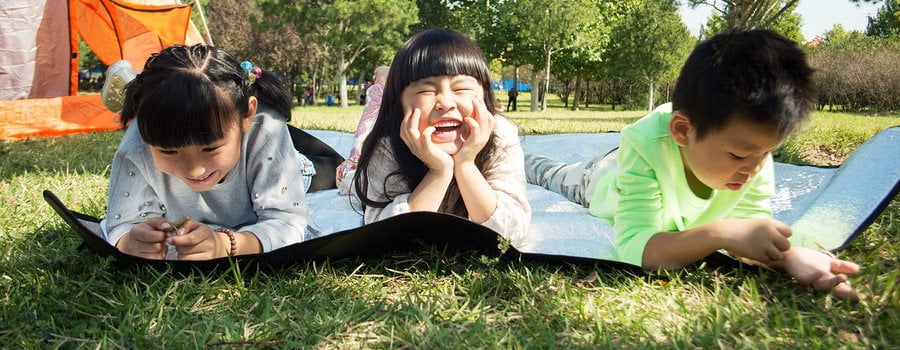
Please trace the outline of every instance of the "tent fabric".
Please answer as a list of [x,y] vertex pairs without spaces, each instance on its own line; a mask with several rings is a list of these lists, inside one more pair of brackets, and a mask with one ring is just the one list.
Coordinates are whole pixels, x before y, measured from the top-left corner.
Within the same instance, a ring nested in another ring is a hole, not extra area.
[[[163,4],[165,1],[143,1],[148,4],[138,4],[114,0],[75,0],[78,32],[92,50],[104,64],[109,65],[116,61],[124,59],[129,61],[136,72],[140,72],[146,59],[153,53],[174,44],[186,43],[192,9],[189,5],[171,4]],[[196,36],[190,36],[193,41]]]
[[0,7],[0,73],[0,140],[18,139],[32,137],[58,136],[81,132],[118,129],[118,124],[114,115],[104,108],[99,96],[77,96],[78,72],[78,34],[103,63],[108,65],[125,58],[138,73],[151,54],[171,45],[204,43],[199,32],[190,21],[192,6],[180,4],[177,0],[134,0],[130,2],[119,0],[4,0]]
[[69,60],[71,49],[69,40],[59,40],[59,38],[70,38],[67,3],[63,1],[39,0],[4,0],[0,8],[0,45],[3,49],[0,53],[0,100],[52,97],[70,95],[70,76],[72,69]]
[[75,133],[116,130],[121,128],[117,116],[105,108],[98,94],[84,96],[68,96],[40,99],[12,100],[0,101],[0,140],[11,140],[38,137],[61,136]]

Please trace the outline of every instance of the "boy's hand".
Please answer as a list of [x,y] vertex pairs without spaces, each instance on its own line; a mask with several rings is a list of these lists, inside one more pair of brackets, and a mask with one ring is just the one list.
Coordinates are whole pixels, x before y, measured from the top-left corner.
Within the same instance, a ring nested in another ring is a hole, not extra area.
[[790,244],[787,239],[792,233],[791,229],[785,224],[777,220],[766,218],[759,219],[725,220],[716,222],[716,229],[724,240],[723,247],[730,253],[737,256],[754,260],[767,264],[783,259],[783,252],[790,248]]
[[127,254],[149,259],[165,259],[167,248],[165,241],[167,234],[163,231],[171,226],[165,218],[157,217],[136,225],[116,243],[116,248]]
[[400,137],[409,148],[412,153],[424,163],[431,170],[450,173],[453,168],[454,159],[444,151],[435,146],[431,138],[432,134],[436,129],[432,126],[426,127],[424,131],[419,132],[418,127],[421,118],[426,118],[418,108],[408,107],[400,127]]
[[837,298],[856,301],[860,299],[862,295],[853,290],[849,284],[847,274],[856,274],[859,270],[859,266],[855,263],[834,258],[826,254],[811,249],[800,247],[793,247],[784,253],[784,258],[781,265],[787,273],[800,282],[806,284],[811,284],[820,290],[831,291]]
[[178,229],[175,236],[168,238],[166,242],[175,246],[180,260],[206,260],[226,256],[228,252],[225,248],[230,246],[230,241],[226,244],[221,241],[221,235],[214,232],[208,225],[195,221],[191,220]]
[[495,126],[496,119],[485,106],[483,99],[477,94],[472,100],[472,115],[468,117],[464,117],[463,122],[467,125],[468,133],[463,140],[463,144],[457,153],[453,155],[454,163],[457,165],[467,162],[473,162],[477,155],[484,147],[490,138]]

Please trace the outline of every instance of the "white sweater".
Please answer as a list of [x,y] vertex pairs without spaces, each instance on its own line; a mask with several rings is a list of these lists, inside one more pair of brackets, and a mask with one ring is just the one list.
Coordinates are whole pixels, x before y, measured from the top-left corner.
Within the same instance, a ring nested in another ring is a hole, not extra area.
[[[492,229],[505,237],[517,237],[527,233],[531,216],[531,209],[527,200],[525,186],[524,157],[516,126],[501,116],[497,116],[494,132],[497,139],[497,147],[492,158],[487,163],[489,168],[482,172],[497,198],[497,206],[493,214],[482,225]],[[372,155],[369,167],[367,197],[376,201],[386,201],[391,198],[390,204],[383,208],[365,206],[365,224],[378,221],[410,211],[408,199],[413,189],[399,176],[392,176],[385,182],[389,175],[399,169],[385,137]],[[444,202],[439,210],[441,212],[450,212]]]
[[264,252],[302,241],[307,224],[308,212],[300,170],[286,124],[277,112],[261,105],[251,127],[243,136],[240,159],[224,181],[209,191],[195,192],[181,180],[165,174],[159,170],[152,158],[148,144],[143,141],[135,121],[131,122],[114,157],[110,177],[107,216],[101,223],[109,243],[114,244],[135,225],[154,217],[162,216],[173,222],[186,216],[215,228],[221,227],[254,233],[261,243]]

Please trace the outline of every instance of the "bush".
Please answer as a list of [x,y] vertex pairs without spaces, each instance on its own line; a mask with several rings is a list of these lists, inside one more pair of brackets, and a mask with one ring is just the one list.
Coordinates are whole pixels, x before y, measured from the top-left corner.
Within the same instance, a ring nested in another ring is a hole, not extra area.
[[833,47],[814,50],[809,56],[810,64],[817,70],[814,78],[819,89],[819,109],[828,106],[830,110],[835,107],[851,111],[871,110],[882,112],[900,109],[900,96],[895,92],[900,91],[900,58],[900,45],[888,43],[865,49],[858,47],[850,49],[846,47]]

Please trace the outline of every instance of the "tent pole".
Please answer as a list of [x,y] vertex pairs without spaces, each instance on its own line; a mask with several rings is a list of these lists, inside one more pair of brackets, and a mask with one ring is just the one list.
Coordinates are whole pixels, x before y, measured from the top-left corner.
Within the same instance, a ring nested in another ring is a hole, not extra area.
[[199,0],[194,1],[194,2],[197,6],[206,34],[208,43],[207,44],[211,46],[215,46],[214,45],[207,22],[205,18],[204,12],[202,8],[201,1]]

